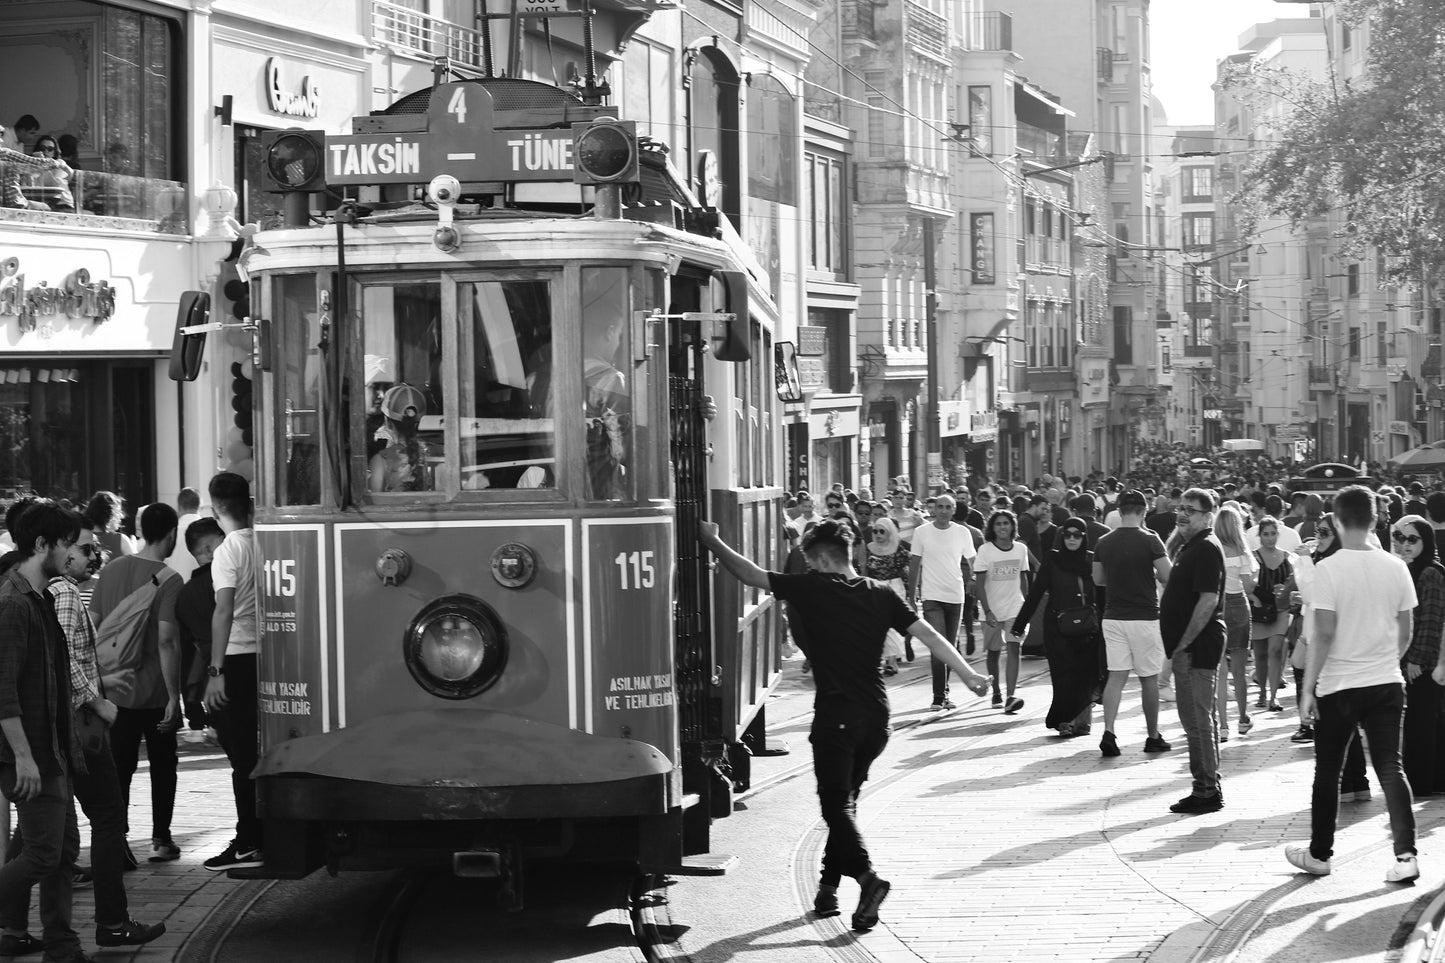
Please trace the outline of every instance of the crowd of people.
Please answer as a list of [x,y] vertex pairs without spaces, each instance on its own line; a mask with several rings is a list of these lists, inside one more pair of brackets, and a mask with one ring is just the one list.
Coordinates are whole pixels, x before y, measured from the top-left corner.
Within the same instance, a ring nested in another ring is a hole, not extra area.
[[[738,556],[705,526],[700,538],[731,574],[775,593],[816,687],[813,744],[821,807],[830,832],[814,910],[835,913],[840,872],[861,882],[854,928],[870,929],[889,888],[875,873],[855,821],[858,792],[886,741],[887,681],[922,641],[932,662],[933,711],[950,711],[950,672],[1008,716],[1023,710],[1019,657],[1040,654],[1049,661],[1050,701],[1041,721],[1058,739],[1090,736],[1100,708],[1100,756],[1125,752],[1117,725],[1128,677],[1138,677],[1145,753],[1173,751],[1161,728],[1161,707],[1173,702],[1189,759],[1190,791],[1168,808],[1186,816],[1225,808],[1220,743],[1251,731],[1257,713],[1286,713],[1291,691],[1298,722],[1291,741],[1314,746],[1315,762],[1310,843],[1286,848],[1285,858],[1303,873],[1328,874],[1339,805],[1368,799],[1367,753],[1389,810],[1395,857],[1384,876],[1392,884],[1419,878],[1411,799],[1445,792],[1443,693],[1445,689],[1445,485],[1428,491],[1420,479],[1344,487],[1329,506],[1318,493],[1286,491],[1289,466],[1253,461],[1226,468],[1199,465],[1188,448],[1143,451],[1139,472],[1126,477],[1041,478],[1031,487],[980,480],[919,500],[900,478],[882,499],[835,484],[820,496],[801,490],[788,497],[784,532],[788,553],[781,572],[765,572]],[[985,673],[956,657],[974,655],[982,641]],[[860,729],[840,720],[873,720]]]
[[[183,488],[175,504],[148,504],[134,514],[135,537],[125,534],[125,501],[113,491],[98,491],[80,511],[66,500],[19,498],[6,510],[0,572],[0,792],[14,806],[16,826],[0,870],[0,958],[43,952],[45,960],[78,963],[87,959],[72,923],[72,892],[77,886],[95,887],[95,941],[102,947],[139,946],[164,934],[165,923],[144,924],[131,917],[124,876],[142,864],[171,862],[183,855],[170,830],[179,780],[178,739],[219,742],[231,765],[237,820],[236,839],[202,865],[215,871],[262,865],[261,837],[250,773],[257,760],[255,556],[249,483],[239,475],[222,471],[208,483],[211,516],[202,516],[200,491]],[[132,848],[128,810],[142,744],[150,765],[151,825],[147,846]],[[82,867],[76,803],[89,819],[91,863]],[[28,933],[30,891],[38,886],[42,935]]]

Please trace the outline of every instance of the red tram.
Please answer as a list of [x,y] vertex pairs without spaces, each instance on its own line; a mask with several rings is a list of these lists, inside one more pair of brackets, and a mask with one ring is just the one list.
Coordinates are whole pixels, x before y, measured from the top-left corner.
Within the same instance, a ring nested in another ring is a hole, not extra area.
[[[254,327],[254,461],[260,628],[261,761],[256,772],[269,878],[422,864],[450,866],[458,874],[514,878],[528,857],[628,859],[647,871],[679,871],[685,857],[708,852],[711,819],[727,815],[751,750],[762,748],[763,704],[779,673],[780,610],[765,593],[713,578],[693,534],[706,516],[763,565],[776,565],[780,552],[779,423],[777,312],[757,265],[724,218],[697,201],[658,150],[563,89],[512,78],[441,83],[355,122],[353,135],[283,132],[270,143],[271,172],[282,188],[376,185],[317,224],[300,215],[254,237],[239,257]],[[552,196],[525,203],[517,181],[551,182]]]

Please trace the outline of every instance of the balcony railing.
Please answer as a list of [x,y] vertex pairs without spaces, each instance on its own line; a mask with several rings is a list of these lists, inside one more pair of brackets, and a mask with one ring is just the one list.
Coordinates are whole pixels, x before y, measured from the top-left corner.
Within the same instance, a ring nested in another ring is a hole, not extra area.
[[1008,13],[994,12],[974,13],[968,20],[968,45],[970,49],[993,51],[1012,51],[1012,18]]
[[937,56],[946,56],[949,48],[949,29],[947,20],[918,3],[909,1],[905,6],[907,19],[906,38],[909,43],[920,49]]
[[105,217],[104,227],[141,230],[184,235],[191,231],[187,185],[180,182],[105,172],[77,170],[62,184],[52,183],[50,174],[32,168],[0,162],[0,184],[8,180],[17,183],[27,205],[22,218],[18,209],[0,205],[0,220],[31,220],[30,213],[44,215],[46,221],[79,223]]
[[1311,364],[1308,367],[1308,376],[1311,389],[1324,390],[1332,389],[1335,385],[1335,368],[1329,365]]
[[373,37],[377,42],[431,57],[447,57],[460,63],[476,66],[481,65],[481,38],[478,31],[437,18],[405,5],[378,0],[372,0]]

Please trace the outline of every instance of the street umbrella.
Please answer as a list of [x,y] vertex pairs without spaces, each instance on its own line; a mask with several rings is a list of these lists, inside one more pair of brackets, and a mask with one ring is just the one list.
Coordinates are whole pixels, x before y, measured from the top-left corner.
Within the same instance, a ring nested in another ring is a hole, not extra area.
[[1196,457],[1191,459],[1191,465],[1197,468],[1201,468],[1218,467],[1211,459],[1204,457]]
[[1430,445],[1421,445],[1388,459],[1387,464],[1393,468],[1419,470],[1432,470],[1445,468],[1445,447],[1440,447],[1442,443],[1438,442]]

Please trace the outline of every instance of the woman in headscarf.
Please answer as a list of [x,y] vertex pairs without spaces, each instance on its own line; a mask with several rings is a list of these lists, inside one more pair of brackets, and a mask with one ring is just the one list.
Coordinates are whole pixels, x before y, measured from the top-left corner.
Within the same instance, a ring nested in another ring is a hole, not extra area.
[[1439,561],[1433,525],[1420,515],[1405,515],[1391,525],[1391,537],[1394,553],[1406,562],[1413,578],[1417,597],[1411,642],[1402,659],[1401,667],[1406,689],[1406,706],[1403,723],[1402,754],[1405,775],[1416,797],[1433,794],[1439,777],[1436,759],[1441,691],[1430,675],[1439,658],[1442,631],[1445,627],[1445,569]]
[[[866,543],[864,569],[865,576],[887,583],[902,599],[908,600],[909,546],[903,542],[892,519],[885,516],[875,518],[871,524],[871,539]],[[905,654],[904,638],[895,630],[890,630],[884,648],[883,675],[896,675],[899,664]]]
[[[1093,691],[1100,675],[1099,653],[1102,647],[1099,628],[1097,591],[1092,579],[1093,553],[1087,549],[1087,524],[1082,518],[1070,517],[1059,528],[1053,549],[1044,555],[1041,568],[1011,629],[1017,637],[1026,631],[1030,620],[1045,594],[1048,598],[1043,625],[1045,652],[1049,664],[1054,695],[1044,724],[1066,737],[1087,735],[1091,730]],[[1090,605],[1096,612],[1094,632],[1088,635],[1067,636],[1059,628],[1060,612]]]

